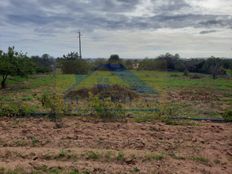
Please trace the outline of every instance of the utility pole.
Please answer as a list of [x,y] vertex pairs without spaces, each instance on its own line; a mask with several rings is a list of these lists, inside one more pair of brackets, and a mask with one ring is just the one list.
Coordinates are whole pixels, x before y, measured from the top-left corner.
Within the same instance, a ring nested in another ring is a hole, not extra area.
[[79,51],[80,59],[82,59],[82,53],[81,40],[81,32],[80,31],[78,32],[79,36]]

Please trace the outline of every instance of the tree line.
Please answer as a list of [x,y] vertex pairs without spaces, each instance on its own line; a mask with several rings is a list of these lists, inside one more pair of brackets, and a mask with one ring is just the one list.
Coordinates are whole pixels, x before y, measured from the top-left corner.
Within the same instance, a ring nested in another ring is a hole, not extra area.
[[104,66],[100,65],[111,64],[119,64],[125,67],[125,69],[132,70],[142,70],[173,71],[182,72],[186,75],[190,72],[194,73],[198,73],[211,74],[214,79],[219,75],[225,75],[229,70],[232,74],[232,59],[225,59],[221,58],[211,57],[207,59],[198,58],[190,59],[181,59],[178,54],[173,55],[169,53],[164,54],[152,59],[147,58],[143,59],[122,59],[117,55],[111,55],[109,59],[100,58],[96,59],[81,59],[77,52],[72,52],[66,55],[64,55],[55,59],[47,54],[40,56],[32,56],[30,57],[23,53],[15,51],[14,47],[9,47],[8,51],[4,52],[0,50],[0,74],[2,77],[1,84],[1,88],[6,88],[6,82],[9,76],[27,76],[31,74],[47,73],[51,73],[54,69],[59,69],[65,74],[87,74],[91,71],[97,70],[104,70]]

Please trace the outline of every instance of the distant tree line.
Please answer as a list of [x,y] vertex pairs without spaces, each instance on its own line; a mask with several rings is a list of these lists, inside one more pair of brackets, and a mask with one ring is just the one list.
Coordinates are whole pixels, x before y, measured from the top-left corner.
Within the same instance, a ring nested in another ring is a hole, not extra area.
[[190,72],[197,73],[212,74],[213,78],[216,78],[217,75],[225,75],[227,71],[228,70],[232,70],[232,59],[225,59],[213,57],[211,57],[207,59],[198,58],[190,59],[181,59],[179,55],[177,54],[173,55],[168,53],[167,54],[159,56],[158,58],[152,59],[143,59],[139,64],[139,66],[138,70],[154,70],[169,71]]
[[32,56],[30,57],[25,54],[21,52],[16,52],[13,47],[9,47],[8,51],[4,52],[0,50],[0,75],[2,76],[1,83],[1,88],[6,88],[6,82],[9,76],[26,76],[30,74],[51,73],[54,69],[59,69],[65,74],[87,74],[91,71],[98,70],[103,70],[101,65],[110,64],[118,64],[123,65],[126,69],[131,70],[146,70],[169,71],[174,71],[183,72],[186,76],[189,72],[196,73],[200,73],[211,74],[214,79],[219,75],[225,75],[229,70],[232,75],[232,59],[225,59],[221,58],[211,57],[207,59],[200,58],[188,59],[181,59],[178,54],[173,55],[169,53],[164,54],[152,59],[147,58],[143,59],[122,59],[117,55],[111,55],[109,59],[100,58],[98,59],[81,59],[77,52],[72,52],[59,58],[55,59],[47,54],[40,56]]

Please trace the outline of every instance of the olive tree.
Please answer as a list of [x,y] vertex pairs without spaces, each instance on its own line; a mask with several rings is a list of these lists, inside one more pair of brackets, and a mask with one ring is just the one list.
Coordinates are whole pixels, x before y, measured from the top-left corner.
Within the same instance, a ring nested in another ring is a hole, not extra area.
[[9,76],[25,76],[29,74],[33,73],[34,67],[32,62],[25,54],[17,52],[14,49],[14,47],[9,47],[7,53],[4,53],[4,52],[0,50],[0,74],[2,77],[1,83],[1,87],[2,89],[6,88],[6,83]]

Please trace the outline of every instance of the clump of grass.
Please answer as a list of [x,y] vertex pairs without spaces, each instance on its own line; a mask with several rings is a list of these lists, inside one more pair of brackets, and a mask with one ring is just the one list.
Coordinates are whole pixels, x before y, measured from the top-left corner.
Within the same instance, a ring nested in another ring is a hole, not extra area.
[[96,160],[100,159],[100,154],[96,152],[92,151],[89,151],[85,153],[84,156],[85,156],[87,160]]
[[92,114],[96,115],[101,119],[104,121],[110,121],[119,120],[123,120],[125,117],[125,111],[124,111],[121,103],[117,102],[112,102],[110,98],[100,99],[100,96],[93,96],[91,93],[90,96],[90,108],[92,108]]
[[123,152],[118,152],[117,157],[116,155],[116,160],[122,162],[126,160],[125,156]]
[[141,170],[137,167],[135,167],[132,169],[132,173],[139,173],[140,171]]
[[25,96],[21,99],[24,101],[32,101],[33,99],[33,97],[31,96]]
[[[59,153],[60,154],[58,154],[53,158],[56,159],[63,159],[63,160],[72,158],[76,158],[76,156],[75,156],[70,153],[72,151],[69,150],[61,149]],[[53,157],[48,154],[44,156],[44,158],[48,158],[48,159]]]
[[30,116],[32,112],[33,114],[35,110],[33,107],[28,104],[20,102],[16,103],[17,102],[13,103],[0,103],[0,116],[18,117],[20,117]]
[[14,143],[17,147],[21,147],[25,146],[29,144],[29,142],[27,142],[27,141],[23,139],[18,139],[20,140],[16,140]]
[[158,154],[153,153],[145,155],[145,160],[152,161],[154,160],[157,161],[163,160],[165,157],[166,156],[162,153]]
[[177,155],[176,153],[173,153],[169,154],[173,159],[180,160],[185,160],[185,157]]
[[195,157],[190,158],[194,161],[202,163],[200,164],[208,165],[209,161],[209,159],[203,157],[197,156]]
[[232,122],[232,109],[231,111],[227,111],[221,116],[223,117],[225,121]]
[[17,168],[13,170],[6,169],[4,168],[0,168],[0,173],[3,174],[25,174],[25,171],[21,168]]
[[34,136],[30,139],[32,139],[31,142],[32,140],[32,145],[35,146],[39,143],[39,140],[35,137]]
[[58,156],[58,157],[63,158],[66,156],[67,152],[63,149],[62,148]]

